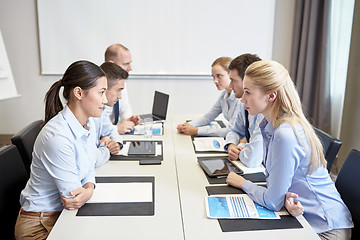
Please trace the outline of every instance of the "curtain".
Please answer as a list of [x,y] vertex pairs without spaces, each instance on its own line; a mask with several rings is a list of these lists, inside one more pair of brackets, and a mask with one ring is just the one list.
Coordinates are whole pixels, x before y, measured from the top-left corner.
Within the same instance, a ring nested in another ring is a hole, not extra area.
[[330,77],[330,30],[331,4],[330,0],[297,0],[296,2],[292,52],[290,74],[298,90],[303,105],[303,109],[305,114],[313,125],[325,131],[330,131],[331,127]]

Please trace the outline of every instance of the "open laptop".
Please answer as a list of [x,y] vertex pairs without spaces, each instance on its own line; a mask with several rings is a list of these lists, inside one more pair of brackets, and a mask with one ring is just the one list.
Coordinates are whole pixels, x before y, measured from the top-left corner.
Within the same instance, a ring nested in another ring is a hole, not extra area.
[[152,118],[154,122],[155,121],[161,121],[166,119],[167,109],[168,105],[169,95],[167,94],[156,91],[155,91],[153,103],[152,114],[146,114],[140,115],[140,117],[142,121],[142,123],[145,118]]

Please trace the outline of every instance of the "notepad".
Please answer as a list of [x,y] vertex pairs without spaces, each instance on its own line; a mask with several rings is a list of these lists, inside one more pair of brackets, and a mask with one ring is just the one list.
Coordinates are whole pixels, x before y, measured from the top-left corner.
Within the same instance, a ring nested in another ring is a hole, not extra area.
[[238,194],[234,195],[214,195],[206,197],[205,201],[206,203],[206,212],[208,218],[233,219],[243,218],[260,219],[280,219],[280,217],[273,211],[261,206],[253,201],[247,194]]
[[115,203],[136,202],[152,202],[152,195],[153,197],[152,188],[152,182],[131,182],[129,183],[97,183],[91,198],[87,203]]

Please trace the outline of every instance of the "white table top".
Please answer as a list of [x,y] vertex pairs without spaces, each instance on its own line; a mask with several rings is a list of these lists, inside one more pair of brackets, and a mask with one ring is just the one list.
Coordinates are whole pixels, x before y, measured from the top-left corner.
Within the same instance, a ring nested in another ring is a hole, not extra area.
[[[261,231],[227,232],[223,233],[217,220],[207,218],[205,210],[205,197],[207,193],[205,187],[210,185],[197,162],[197,156],[194,152],[190,137],[177,133],[176,125],[194,116],[186,115],[170,116],[166,122],[163,136],[153,136],[152,140],[163,140],[164,152],[164,158],[161,165],[139,165],[138,161],[110,161],[96,170],[96,176],[155,176],[155,216],[146,216],[76,217],[76,211],[63,210],[48,239],[131,239],[227,239],[243,239],[247,237],[251,239],[318,239],[317,235],[302,216],[298,217],[299,222],[303,225],[302,229],[273,230]],[[125,135],[123,139],[143,139],[142,136]]]

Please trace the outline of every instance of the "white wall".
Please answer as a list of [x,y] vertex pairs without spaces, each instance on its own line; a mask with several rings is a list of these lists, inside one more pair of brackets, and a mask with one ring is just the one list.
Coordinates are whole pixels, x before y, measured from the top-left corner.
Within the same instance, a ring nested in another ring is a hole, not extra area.
[[[60,77],[54,76],[44,76],[40,75],[40,64],[36,7],[36,1],[6,0],[0,0],[0,28],[2,32],[5,45],[17,88],[22,97],[0,101],[0,134],[12,134],[18,131],[32,121],[43,118],[44,114],[44,106],[43,99],[47,91],[53,82]],[[205,113],[212,105],[219,94],[211,80],[189,80],[153,79],[149,80],[139,79],[130,79],[127,83],[129,94],[131,104],[135,113],[146,113],[151,111],[153,95],[155,89],[171,94],[170,95],[168,114],[179,113]],[[295,1],[277,0],[274,36],[273,58],[288,67],[290,67],[291,41],[293,20]]]

